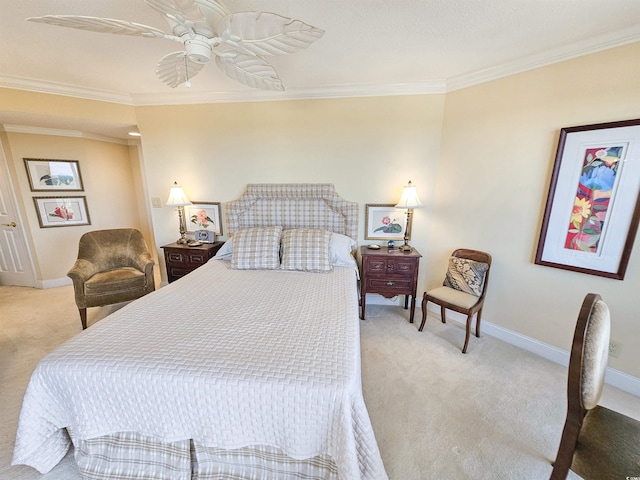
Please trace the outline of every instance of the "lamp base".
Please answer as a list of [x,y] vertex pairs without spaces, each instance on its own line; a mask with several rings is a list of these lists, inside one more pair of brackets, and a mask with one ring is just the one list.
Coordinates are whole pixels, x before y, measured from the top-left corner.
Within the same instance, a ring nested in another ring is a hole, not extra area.
[[175,242],[178,244],[188,244],[189,242],[188,238],[182,237]]
[[402,251],[409,252],[413,250],[413,247],[409,245],[402,245],[398,247],[400,251]]

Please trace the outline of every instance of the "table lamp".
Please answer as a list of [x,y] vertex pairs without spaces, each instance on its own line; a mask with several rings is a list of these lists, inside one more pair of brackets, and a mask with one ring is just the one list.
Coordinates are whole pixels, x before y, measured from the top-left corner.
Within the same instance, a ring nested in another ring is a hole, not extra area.
[[417,195],[416,188],[410,180],[407,186],[403,187],[401,198],[395,207],[405,209],[407,210],[407,218],[404,237],[404,244],[398,249],[402,251],[410,251],[414,248],[407,243],[411,234],[412,217],[413,209],[423,207]]
[[175,242],[179,244],[187,244],[188,240],[185,238],[186,228],[184,206],[192,204],[184,192],[183,188],[175,182],[171,188],[169,197],[165,205],[176,207],[179,218],[179,226],[180,238]]

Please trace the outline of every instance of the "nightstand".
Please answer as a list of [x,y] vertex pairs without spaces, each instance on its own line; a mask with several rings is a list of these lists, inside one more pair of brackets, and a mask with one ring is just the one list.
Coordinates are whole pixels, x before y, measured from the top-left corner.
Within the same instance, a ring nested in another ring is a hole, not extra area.
[[205,264],[208,260],[214,256],[224,243],[223,241],[217,241],[210,244],[203,244],[199,246],[192,247],[182,244],[173,243],[160,247],[164,250],[165,264],[167,272],[168,282],[170,283],[186,275],[197,268]]
[[360,282],[361,306],[361,319],[365,319],[366,293],[377,293],[389,299],[398,295],[405,295],[404,309],[408,309],[408,300],[411,295],[410,323],[413,323],[416,297],[420,253],[414,249],[408,252],[382,247],[378,250],[370,249],[365,246],[360,246],[361,263]]

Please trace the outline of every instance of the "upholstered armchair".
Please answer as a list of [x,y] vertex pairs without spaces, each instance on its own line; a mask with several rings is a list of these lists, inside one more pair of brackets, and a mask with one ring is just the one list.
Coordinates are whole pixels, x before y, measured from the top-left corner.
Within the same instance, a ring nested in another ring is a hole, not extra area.
[[73,280],[75,299],[78,308],[83,329],[87,329],[87,308],[107,305],[134,300],[155,290],[153,268],[154,262],[141,233],[137,229],[128,228],[94,231],[83,234],[80,240],[77,260],[67,275]]

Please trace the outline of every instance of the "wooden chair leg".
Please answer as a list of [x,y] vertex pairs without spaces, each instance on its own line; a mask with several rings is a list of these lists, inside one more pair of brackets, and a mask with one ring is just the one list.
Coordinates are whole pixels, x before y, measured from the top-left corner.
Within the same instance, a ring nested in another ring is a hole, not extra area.
[[427,304],[426,293],[423,297],[423,298],[421,306],[422,314],[421,324],[418,330],[418,331],[422,332],[425,325],[427,314]]
[[556,459],[553,463],[553,469],[549,480],[565,480],[570,469],[577,444],[579,436],[581,425],[571,424],[568,420],[564,426],[560,443]]
[[480,338],[480,327],[481,321],[482,309],[480,309],[477,314],[476,322],[475,335],[478,338]]
[[461,353],[465,354],[467,350],[468,342],[469,342],[470,334],[471,323],[473,315],[471,312],[467,317],[466,326],[466,334],[464,346]]
[[441,319],[442,323],[446,323],[446,311],[445,307],[441,305]]
[[83,330],[87,328],[87,313],[86,308],[81,308],[83,309],[79,309],[79,312]]

